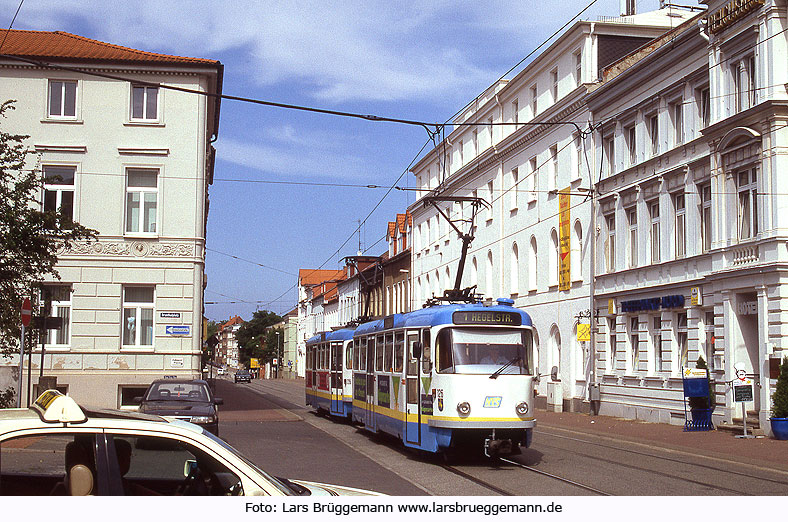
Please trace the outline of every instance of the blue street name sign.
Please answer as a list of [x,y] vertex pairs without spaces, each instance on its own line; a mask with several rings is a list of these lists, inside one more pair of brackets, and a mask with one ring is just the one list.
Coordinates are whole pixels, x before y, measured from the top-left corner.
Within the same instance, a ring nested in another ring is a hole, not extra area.
[[168,335],[190,335],[190,325],[166,325],[165,328],[165,333]]

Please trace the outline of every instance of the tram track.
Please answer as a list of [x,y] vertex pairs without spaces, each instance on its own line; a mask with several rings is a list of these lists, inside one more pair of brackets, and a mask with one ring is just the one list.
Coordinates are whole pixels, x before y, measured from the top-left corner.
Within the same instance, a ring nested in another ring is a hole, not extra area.
[[[532,472],[590,492],[602,496],[613,496],[612,494],[584,484],[538,469],[534,467],[503,458],[494,458],[495,461],[502,462],[514,467]],[[438,464],[439,467],[449,472],[473,483],[481,486],[503,496],[520,496],[522,493],[517,493],[498,487],[490,482],[463,471],[453,466],[445,464]]]

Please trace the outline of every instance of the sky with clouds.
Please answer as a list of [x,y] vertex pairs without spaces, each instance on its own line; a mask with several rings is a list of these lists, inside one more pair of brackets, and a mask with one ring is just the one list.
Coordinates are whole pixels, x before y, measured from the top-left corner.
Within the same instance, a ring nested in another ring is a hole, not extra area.
[[[221,60],[225,67],[223,93],[298,105],[424,121],[445,121],[503,74],[593,0],[410,1],[348,0],[336,2],[311,0],[265,1],[146,0],[110,2],[103,0],[25,0],[13,27],[17,29],[58,30],[148,51]],[[296,306],[296,275],[300,268],[340,268],[342,258],[361,250],[375,256],[385,251],[386,224],[414,200],[410,192],[395,189],[379,204],[387,190],[319,184],[366,185],[413,187],[413,179],[406,171],[428,139],[425,129],[389,123],[362,121],[226,101],[222,102],[215,181],[211,188],[206,261],[206,315],[217,321],[237,314],[247,320],[257,308],[284,313]],[[590,20],[619,14],[619,0],[598,0],[580,18]],[[0,0],[0,27],[7,28],[20,0]],[[641,12],[657,9],[660,0],[638,0],[637,9]],[[360,233],[353,234],[364,219]]]

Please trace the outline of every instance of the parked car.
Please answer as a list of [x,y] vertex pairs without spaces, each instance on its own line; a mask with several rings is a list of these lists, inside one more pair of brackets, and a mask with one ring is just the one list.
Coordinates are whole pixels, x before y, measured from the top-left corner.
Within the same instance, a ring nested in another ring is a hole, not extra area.
[[217,375],[225,375],[226,373],[226,369],[223,367],[219,367],[217,371]]
[[134,399],[140,403],[139,412],[153,414],[194,423],[217,435],[218,431],[218,412],[217,405],[223,404],[223,400],[214,396],[206,381],[202,380],[176,379],[162,379],[153,381],[143,396]]
[[244,369],[240,369],[235,373],[234,380],[235,383],[244,382],[250,383],[252,379],[251,378],[251,374],[248,370]]
[[273,495],[381,495],[374,492],[310,482],[275,478],[259,468],[225,442],[191,423],[128,411],[83,409],[72,399],[55,390],[46,390],[29,409],[16,408],[0,410],[0,496],[86,495]]

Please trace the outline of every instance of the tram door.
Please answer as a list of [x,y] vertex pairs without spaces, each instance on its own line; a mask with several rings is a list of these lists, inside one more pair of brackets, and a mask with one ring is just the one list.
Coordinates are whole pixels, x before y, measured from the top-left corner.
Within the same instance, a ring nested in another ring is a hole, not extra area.
[[[366,370],[367,374],[366,391],[366,406],[364,423],[367,429],[373,431],[377,431],[375,416],[375,392],[376,388],[375,369],[375,340],[373,336],[369,336],[367,343],[367,349]],[[378,348],[383,351],[383,344]]]
[[407,442],[421,444],[420,430],[421,418],[421,409],[419,403],[420,393],[419,370],[419,358],[413,358],[413,344],[419,340],[419,331],[410,331],[407,333],[406,374],[406,418],[405,437]]
[[335,342],[330,344],[330,376],[331,412],[337,414],[341,414],[343,405],[343,350],[342,343]]

